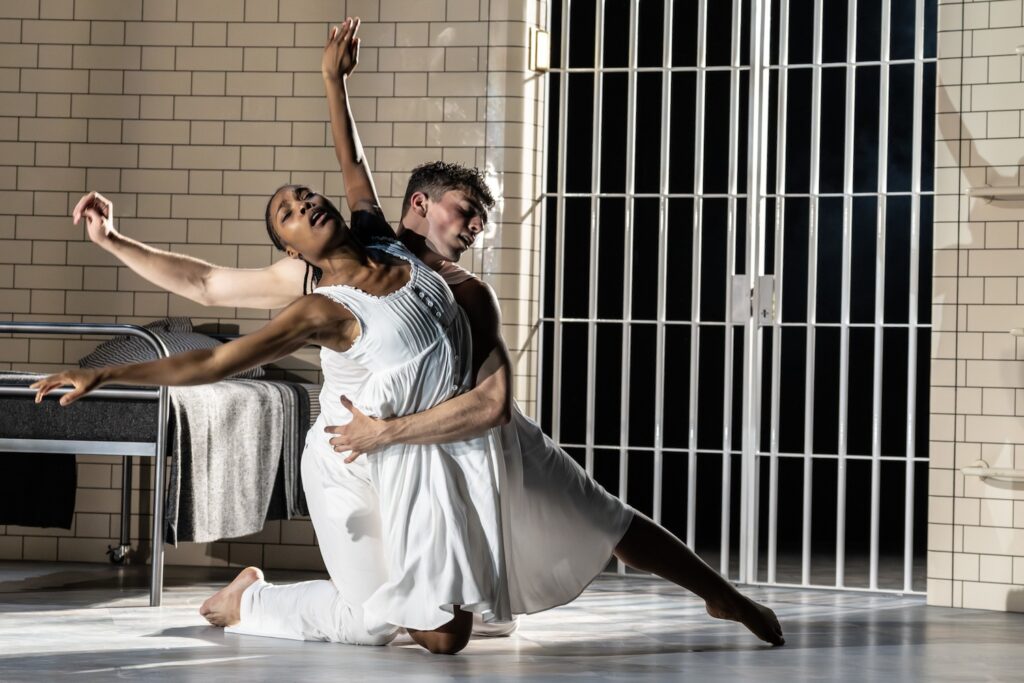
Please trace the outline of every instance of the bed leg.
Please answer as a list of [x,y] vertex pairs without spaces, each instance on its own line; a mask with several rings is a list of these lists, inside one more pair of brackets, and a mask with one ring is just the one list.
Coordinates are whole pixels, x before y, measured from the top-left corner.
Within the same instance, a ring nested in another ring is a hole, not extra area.
[[122,488],[120,546],[114,547],[108,547],[107,553],[112,563],[120,565],[128,563],[131,539],[130,533],[131,525],[131,508],[133,459],[130,455],[123,459],[122,472]]

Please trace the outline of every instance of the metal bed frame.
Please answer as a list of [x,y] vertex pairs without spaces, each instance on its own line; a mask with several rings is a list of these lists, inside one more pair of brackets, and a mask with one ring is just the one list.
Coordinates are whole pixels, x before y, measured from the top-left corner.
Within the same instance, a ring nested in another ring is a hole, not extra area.
[[[81,440],[0,438],[0,452],[84,454],[121,456],[126,459],[122,472],[122,496],[120,546],[107,550],[112,562],[119,565],[125,561],[130,544],[132,465],[134,456],[153,458],[155,475],[152,499],[152,533],[150,606],[160,606],[162,598],[163,570],[163,525],[165,494],[164,472],[166,460],[167,426],[169,411],[169,400],[167,387],[154,388],[102,388],[92,392],[91,396],[119,399],[153,400],[157,402],[157,434],[154,442],[130,442]],[[160,358],[170,355],[163,341],[151,331],[140,326],[123,324],[0,322],[0,333],[26,334],[127,335],[140,338],[150,345]],[[0,395],[34,395],[35,391],[26,387],[0,386]],[[63,387],[51,393],[55,396],[60,396],[72,390]]]

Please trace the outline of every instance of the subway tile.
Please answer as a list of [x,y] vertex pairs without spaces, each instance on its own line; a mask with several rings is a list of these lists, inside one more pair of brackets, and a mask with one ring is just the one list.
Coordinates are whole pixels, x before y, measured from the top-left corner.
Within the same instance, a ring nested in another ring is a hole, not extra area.
[[238,203],[237,198],[199,195],[175,195],[172,199],[172,217],[177,218],[211,218],[234,219],[238,217]]
[[288,173],[284,171],[270,171],[266,172],[252,171],[225,171],[224,176],[224,192],[237,195],[268,195],[279,187],[289,183]]
[[40,0],[39,11],[39,17],[43,19],[74,19],[74,0]]
[[80,168],[65,168],[67,169],[23,167],[18,170],[18,187],[22,190],[85,191],[85,170]]
[[[188,192],[192,194],[223,194],[223,184],[222,171],[216,170],[189,170],[188,175]],[[189,221],[189,242],[197,241],[202,242],[209,241],[213,231],[204,227],[200,232],[203,238],[197,240],[193,238],[193,225],[200,221]],[[212,241],[219,241],[219,221],[216,225],[217,239]]]
[[178,47],[176,51],[175,68],[180,71],[239,71],[242,67],[243,52],[241,48],[233,47]]
[[979,556],[975,554],[957,553],[953,553],[953,578],[958,580],[975,581],[978,579],[979,567]]
[[[231,46],[278,47],[290,47],[295,45],[295,25],[290,23],[279,23],[275,21],[264,23],[247,22],[243,23],[232,23],[227,25],[227,45]],[[321,48],[326,39],[323,35],[318,43]]]
[[21,24],[21,42],[28,43],[70,45],[73,44],[88,44],[90,40],[90,22],[85,21],[24,20]]
[[177,18],[182,21],[208,22],[213,21],[244,21],[244,0],[219,0],[215,3],[208,0],[178,0],[177,13]]
[[108,95],[74,94],[72,98],[72,116],[78,119],[83,118],[103,118],[134,119],[139,117],[139,97],[134,95]]
[[152,21],[148,20],[141,22],[130,22],[125,25],[125,43],[129,45],[152,46],[191,46],[193,26],[190,22],[160,21]]
[[245,71],[275,71],[277,68],[277,50],[274,48],[250,47],[245,47],[243,54],[243,67]]
[[194,23],[193,36],[193,44],[197,46],[226,46],[226,24],[221,22],[204,23]]
[[141,68],[145,70],[175,70],[175,56],[177,48],[168,46],[143,46],[142,51]]
[[77,69],[113,69],[118,70],[139,69],[141,65],[141,49],[137,46],[114,46],[76,45],[73,49],[73,66]]
[[435,73],[428,74],[428,94],[433,97],[454,96],[487,96],[485,73]]
[[93,21],[91,24],[91,34],[90,43],[96,45],[125,45],[125,22],[121,21]]
[[192,95],[224,95],[226,91],[225,84],[227,75],[223,72],[192,72]]
[[132,168],[137,166],[138,152],[138,146],[130,144],[71,144],[71,165],[93,168],[97,167]]
[[337,170],[338,164],[333,148],[321,147],[276,147],[274,161],[275,169],[296,171],[301,170]]
[[980,500],[980,524],[984,526],[1013,527],[1013,501],[1007,500],[987,500]]
[[57,561],[57,545],[58,539],[53,537],[24,536],[23,555],[20,559],[38,561]]
[[168,144],[140,144],[138,147],[138,164],[139,168],[171,168],[171,161],[172,147]]
[[[294,48],[277,48],[277,71],[303,71],[320,73],[321,58],[323,53],[322,47],[298,47]],[[359,60],[362,64],[362,56]]]
[[177,96],[174,103],[174,118],[178,119],[201,120],[236,120],[241,118],[241,98],[235,97]]
[[226,81],[226,93],[230,95],[287,96],[292,94],[292,74],[284,73],[240,72],[238,73],[228,73]]
[[89,121],[89,129],[88,138],[89,142],[94,142],[114,144],[121,142],[121,125],[123,122],[119,119],[108,120],[102,119],[93,119]]
[[383,100],[379,103],[377,110],[378,121],[440,121],[444,119],[444,99],[437,97],[411,98],[404,97],[396,97]]
[[123,127],[123,142],[128,143],[151,143],[178,144],[187,143],[189,139],[189,121],[165,121],[125,120]]
[[175,146],[173,152],[173,167],[181,169],[238,169],[240,161],[240,148],[235,146],[198,145],[196,146]]
[[143,94],[147,95],[154,94],[173,95],[177,94],[186,95],[191,93],[191,74],[184,72],[150,71],[127,71],[124,75],[124,93],[129,94]]
[[19,127],[20,139],[51,142],[84,142],[87,138],[87,121],[83,119],[29,118],[23,118]]
[[246,0],[245,5],[245,22],[274,22],[278,21],[278,0]]
[[188,192],[188,172],[181,170],[155,170],[139,169],[125,172],[122,177],[122,190],[126,192],[152,192],[179,193],[184,194]]
[[265,569],[303,569],[317,571],[325,571],[321,554],[318,547],[301,545],[264,545],[264,555]]

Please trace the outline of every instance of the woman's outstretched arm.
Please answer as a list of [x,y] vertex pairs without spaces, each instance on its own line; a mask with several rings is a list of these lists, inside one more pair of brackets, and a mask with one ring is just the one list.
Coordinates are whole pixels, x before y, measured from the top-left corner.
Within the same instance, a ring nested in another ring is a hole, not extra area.
[[244,269],[219,266],[190,256],[155,248],[121,233],[115,226],[113,203],[98,192],[89,192],[80,199],[73,212],[73,220],[76,225],[84,218],[88,236],[91,241],[110,253],[137,274],[159,287],[204,305],[257,308],[282,308],[302,295],[305,263],[293,259],[284,259],[264,268]]
[[96,389],[109,383],[142,385],[183,386],[212,383],[242,371],[289,355],[319,335],[323,334],[347,346],[359,331],[354,319],[347,310],[323,297],[310,295],[291,304],[260,330],[215,348],[191,351],[149,362],[94,369],[76,369],[54,374],[35,382],[31,387],[37,389],[36,402],[55,389],[69,384],[76,388],[60,398],[61,405],[67,405]]
[[[379,198],[350,107],[348,87],[348,78],[354,70],[358,62],[360,39],[356,37],[360,24],[359,18],[348,18],[339,26],[332,27],[322,56],[322,73],[330,114],[331,129],[336,153],[343,175],[347,202],[351,212],[362,210],[380,213]],[[394,237],[393,233],[387,236]]]

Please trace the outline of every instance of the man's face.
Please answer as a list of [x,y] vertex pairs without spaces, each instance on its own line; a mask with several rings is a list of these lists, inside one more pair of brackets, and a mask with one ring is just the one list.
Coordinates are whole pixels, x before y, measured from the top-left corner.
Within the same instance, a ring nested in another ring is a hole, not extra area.
[[440,256],[451,261],[458,261],[462,254],[472,246],[476,238],[483,229],[487,219],[486,212],[481,203],[468,193],[462,190],[449,190],[437,201],[426,199],[426,239],[428,246]]

